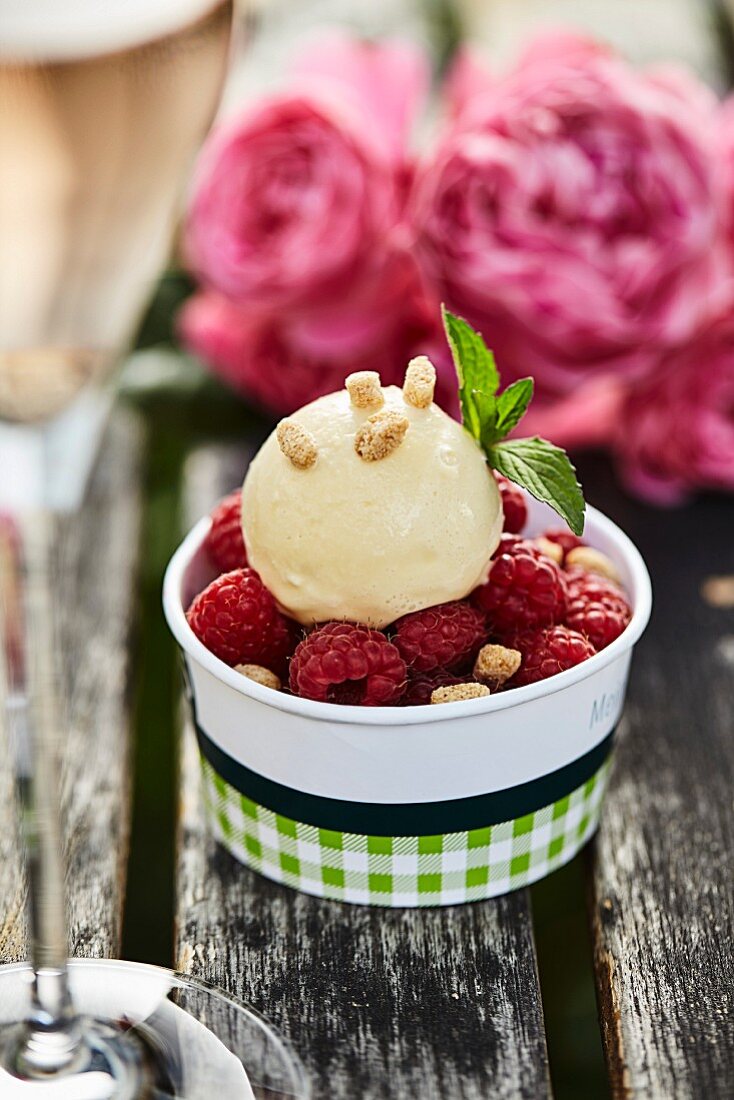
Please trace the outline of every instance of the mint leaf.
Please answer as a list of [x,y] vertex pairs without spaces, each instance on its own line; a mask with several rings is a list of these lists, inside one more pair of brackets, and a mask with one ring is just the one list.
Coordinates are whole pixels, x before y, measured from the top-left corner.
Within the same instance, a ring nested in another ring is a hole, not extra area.
[[453,314],[442,305],[442,318],[459,383],[459,394],[463,424],[477,440],[481,438],[481,415],[474,399],[474,391],[483,394],[482,407],[487,414],[490,410],[490,404],[499,386],[499,375],[492,352],[487,347],[481,335],[473,330],[467,322]]
[[578,535],[583,533],[585,505],[580,484],[576,477],[574,468],[565,452],[545,439],[535,438],[502,441],[486,449],[489,461],[497,471],[524,488],[537,499],[547,503],[566,521],[573,532]]
[[521,420],[532,398],[534,384],[531,378],[519,379],[497,396],[500,380],[494,357],[481,336],[466,322],[442,306],[442,317],[459,383],[459,394],[464,427],[482,446],[492,467],[542,501],[554,508],[577,535],[583,532],[585,504],[572,464],[563,450],[540,438],[505,440],[506,436]]
[[485,438],[490,436],[492,441],[501,437],[494,435],[498,413],[498,403],[494,397],[480,391],[473,390],[470,397],[479,419],[479,430],[476,438],[484,445]]
[[497,420],[496,425],[497,439],[503,439],[517,425],[526,412],[532,398],[534,389],[534,382],[532,378],[523,378],[509,385],[497,398]]

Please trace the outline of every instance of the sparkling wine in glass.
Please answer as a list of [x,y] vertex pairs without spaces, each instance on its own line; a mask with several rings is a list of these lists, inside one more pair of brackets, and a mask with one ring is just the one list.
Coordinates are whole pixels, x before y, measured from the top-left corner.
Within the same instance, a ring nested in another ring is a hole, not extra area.
[[0,22],[0,422],[7,422],[0,436],[0,466],[13,469],[19,497],[33,491],[67,504],[80,485],[85,445],[87,462],[99,422],[99,388],[128,344],[167,257],[187,170],[209,125],[221,91],[230,37],[231,1],[194,0],[3,0]]
[[0,27],[0,695],[15,754],[28,868],[32,965],[0,967],[0,1095],[68,1100],[124,1100],[147,1097],[302,1097],[307,1091],[298,1064],[272,1030],[253,1012],[206,986],[155,967],[108,961],[67,961],[60,828],[58,760],[63,743],[52,649],[53,605],[48,567],[53,510],[77,505],[104,412],[104,383],[130,340],[168,254],[185,176],[215,111],[225,74],[232,18],[232,0],[3,0]]

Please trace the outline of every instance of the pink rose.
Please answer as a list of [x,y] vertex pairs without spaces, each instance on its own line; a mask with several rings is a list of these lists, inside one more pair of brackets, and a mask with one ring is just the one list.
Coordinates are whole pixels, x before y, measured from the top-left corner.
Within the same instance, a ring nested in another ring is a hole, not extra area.
[[215,136],[204,151],[186,229],[186,256],[199,280],[233,299],[264,308],[284,308],[333,295],[344,282],[352,279],[367,255],[396,221],[395,187],[390,166],[380,157],[379,148],[364,137],[339,108],[311,97],[289,96],[272,101]]
[[[277,316],[254,313],[213,291],[200,292],[186,302],[179,319],[179,332],[184,344],[232,386],[275,414],[286,414],[317,397],[341,387],[347,374],[357,370],[377,370],[384,384],[401,384],[408,359],[415,354],[430,353],[440,340],[437,330],[438,304],[426,294],[413,261],[405,254],[395,254],[380,268],[336,301],[318,309]],[[452,369],[446,361],[438,392],[448,401],[457,389]]]
[[481,98],[491,92],[495,84],[492,76],[480,56],[470,46],[462,46],[457,52],[449,68],[443,83],[442,94],[443,106],[450,120],[459,121],[466,110],[477,109]]
[[612,56],[610,48],[603,43],[568,30],[550,30],[539,34],[527,44],[517,61],[516,70],[531,69],[547,62],[569,65],[575,64],[583,68],[585,61]]
[[280,415],[286,414],[303,404],[342,385],[344,374],[338,363],[308,360],[292,349],[282,326],[271,320],[259,318],[215,291],[203,291],[196,294],[185,303],[178,320],[179,334],[183,344],[209,366],[223,381],[268,411]]
[[601,374],[588,380],[567,395],[547,400],[534,400],[516,433],[523,436],[539,435],[568,450],[578,450],[583,448],[608,446],[616,436],[622,407],[628,392],[628,384],[612,375]]
[[[298,93],[280,95],[260,105],[214,135],[202,154],[186,228],[185,247],[189,265],[203,283],[236,301],[263,309],[280,309],[321,303],[337,296],[389,245],[402,208],[406,150],[401,146],[425,80],[418,55],[406,47],[330,42],[316,47],[301,60]],[[387,102],[394,107],[391,125],[385,126]]]
[[734,301],[721,318],[687,346],[664,358],[656,375],[632,389],[620,413],[616,435],[616,448],[619,467],[628,486],[639,496],[659,504],[678,504],[697,488],[734,491],[734,305]]
[[374,140],[380,143],[386,156],[398,165],[406,156],[416,115],[427,97],[430,81],[429,65],[425,54],[412,44],[390,39],[378,43],[352,38],[345,34],[336,32],[319,39],[301,51],[293,70],[293,77],[300,91],[310,88],[335,97],[338,102],[348,99],[353,110],[361,114]]
[[713,250],[719,219],[718,187],[714,177],[713,112],[702,109],[703,96],[687,106],[671,78],[640,75],[593,44],[568,36],[537,42],[518,68],[466,106],[418,177],[411,205],[419,252],[428,277],[436,282],[449,305],[481,327],[509,376],[534,373],[542,394],[567,394],[584,378],[600,372],[637,376],[651,369],[662,346],[682,341],[700,324],[717,271]]
[[734,95],[724,102],[719,111],[718,117],[717,146],[718,154],[717,161],[724,195],[726,235],[728,247],[732,256],[734,256]]

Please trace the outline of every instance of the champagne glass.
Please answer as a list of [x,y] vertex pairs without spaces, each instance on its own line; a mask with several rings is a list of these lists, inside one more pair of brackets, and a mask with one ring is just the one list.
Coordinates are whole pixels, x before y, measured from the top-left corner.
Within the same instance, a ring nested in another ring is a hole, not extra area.
[[0,967],[0,1095],[68,1100],[128,1100],[145,1097],[209,1098],[218,1088],[225,1097],[305,1097],[307,1089],[297,1060],[259,1015],[201,983],[153,966],[100,960],[67,961],[60,827],[58,762],[61,743],[52,642],[49,555],[53,512],[78,506],[108,401],[105,381],[131,337],[170,247],[182,179],[211,121],[224,80],[232,17],[232,0],[4,0],[0,38],[0,614],[0,694],[14,751],[28,872],[32,964]]

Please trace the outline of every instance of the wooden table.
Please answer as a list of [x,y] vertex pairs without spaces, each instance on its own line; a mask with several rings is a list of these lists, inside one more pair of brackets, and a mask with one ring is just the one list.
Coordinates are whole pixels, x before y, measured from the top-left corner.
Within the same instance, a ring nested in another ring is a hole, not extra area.
[[[658,512],[630,502],[609,482],[606,465],[589,460],[582,469],[588,496],[628,530],[648,560],[657,596],[654,618],[635,660],[626,719],[599,838],[588,853],[588,901],[601,1029],[613,1097],[729,1098],[734,1080],[734,741],[731,718],[734,639],[732,583],[701,587],[710,576],[734,574],[734,510],[729,500],[709,498],[682,512]],[[179,968],[205,977],[255,1004],[278,1024],[300,1052],[312,1080],[315,1099],[445,1100],[516,1097],[539,1099],[552,1096],[529,894],[524,890],[498,900],[442,910],[386,911],[341,905],[293,893],[242,868],[209,841],[203,827],[194,739],[184,730],[176,899],[176,949]],[[71,952],[80,955],[119,955],[130,818],[130,657],[133,647],[142,492],[140,424],[121,409],[114,416],[83,513],[59,524],[59,559],[67,579],[57,595],[63,610],[61,647],[70,701],[64,804]],[[24,956],[23,889],[7,766],[0,769],[0,954],[4,961]],[[195,519],[242,478],[250,447],[209,446],[192,454],[184,470],[184,522]]]

